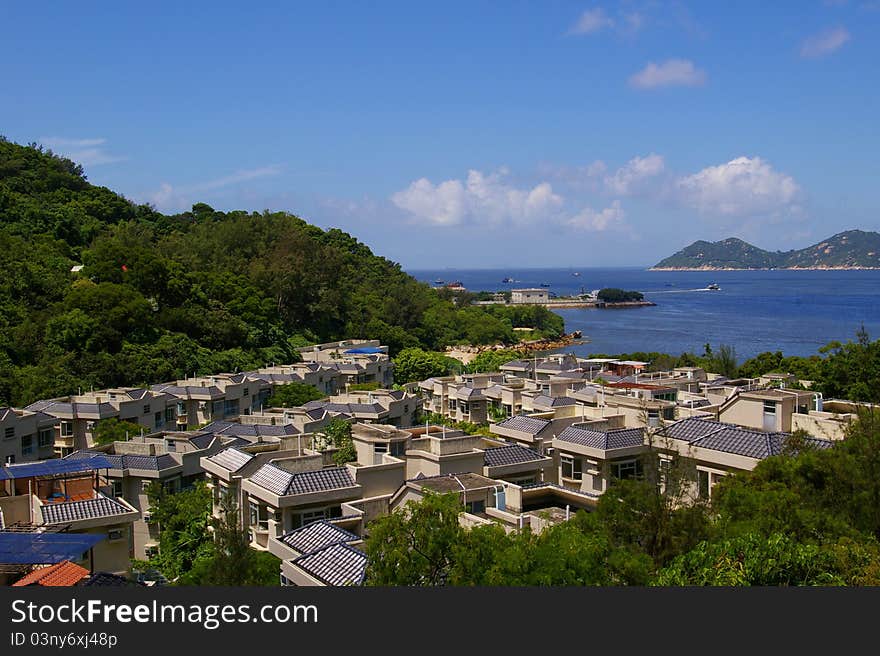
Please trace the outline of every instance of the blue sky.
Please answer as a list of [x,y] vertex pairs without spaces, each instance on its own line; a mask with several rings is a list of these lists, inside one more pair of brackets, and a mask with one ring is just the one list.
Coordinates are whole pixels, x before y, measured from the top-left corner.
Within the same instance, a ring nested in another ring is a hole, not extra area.
[[647,266],[696,239],[742,238],[770,250],[804,247],[845,228],[880,229],[878,192],[880,0],[708,3],[633,1],[618,2],[258,3],[11,3],[0,5],[4,36],[0,43],[0,134],[20,143],[36,141],[82,162],[90,180],[167,212],[181,211],[202,200],[219,209],[288,210],[322,227],[338,226],[405,267]]

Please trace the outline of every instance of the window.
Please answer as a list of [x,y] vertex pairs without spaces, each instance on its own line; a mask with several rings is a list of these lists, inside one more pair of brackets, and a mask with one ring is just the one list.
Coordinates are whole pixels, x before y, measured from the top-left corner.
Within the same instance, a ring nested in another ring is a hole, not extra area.
[[224,405],[224,401],[217,401],[213,403],[211,409],[211,414],[216,417],[221,416],[223,411]]
[[143,414],[150,414],[151,410],[151,408],[150,404],[145,404],[143,407]]
[[154,422],[157,429],[161,428],[164,424],[164,418],[162,412],[156,412],[154,416]]
[[776,402],[772,401],[764,401],[763,406],[763,410],[765,414],[776,414]]
[[395,442],[391,442],[390,447],[390,455],[400,458],[404,458],[406,454],[406,441],[397,441]]
[[9,454],[11,455],[7,455],[5,460],[5,464],[14,464],[15,462],[15,455],[13,454]]
[[21,437],[21,451],[22,455],[29,455],[33,453],[33,435],[27,435]]
[[251,501],[249,506],[250,510],[250,525],[257,528],[259,530],[268,530],[268,511],[266,506]]
[[611,464],[611,471],[614,478],[621,480],[636,478],[641,475],[642,471],[641,461],[637,460],[631,460]]
[[113,541],[117,541],[123,539],[123,530],[118,529],[108,531],[108,540]]
[[457,406],[457,402],[456,399],[451,398],[448,402],[448,408],[450,411],[455,410]]
[[4,435],[4,439],[13,439],[15,436],[15,428],[13,427],[7,427],[5,430]]
[[655,427],[660,425],[660,414],[659,410],[653,409],[649,409],[647,412],[647,425],[650,426]]
[[698,493],[700,498],[705,499],[709,498],[710,493],[709,478],[709,472],[704,470],[698,470]]
[[235,400],[226,400],[223,406],[224,416],[228,416],[235,415],[239,414],[239,402],[236,398]]
[[577,480],[582,480],[582,459],[564,455],[560,457],[562,469],[562,477]]
[[48,428],[46,429],[40,429],[38,436],[38,446],[42,448],[43,447],[47,447],[52,445],[54,441],[53,436],[53,432],[54,432],[52,428]]
[[485,512],[485,500],[476,500],[474,501],[468,502],[465,504],[466,512],[473,514],[477,514]]
[[69,437],[73,436],[73,423],[70,421],[62,421],[60,424],[60,432],[62,437]]
[[325,508],[320,510],[304,512],[294,515],[295,529],[304,526],[313,522],[323,520],[327,518],[327,512]]
[[242,391],[242,395],[246,397],[249,396],[249,388],[245,387]]
[[123,484],[121,480],[111,480],[112,489],[112,493],[114,498],[119,498],[123,496]]
[[185,416],[187,413],[186,406],[185,402],[177,402],[176,412],[178,416]]
[[169,452],[176,452],[176,440],[172,440],[168,439],[170,440],[166,440],[166,451]]
[[461,401],[460,405],[460,409],[461,413],[465,414],[469,414],[470,410],[470,406],[468,402]]
[[175,418],[174,408],[172,407],[166,407],[165,412],[165,421],[168,422],[172,422]]
[[290,581],[284,574],[280,574],[280,585],[284,587],[287,586],[291,586],[293,585]]

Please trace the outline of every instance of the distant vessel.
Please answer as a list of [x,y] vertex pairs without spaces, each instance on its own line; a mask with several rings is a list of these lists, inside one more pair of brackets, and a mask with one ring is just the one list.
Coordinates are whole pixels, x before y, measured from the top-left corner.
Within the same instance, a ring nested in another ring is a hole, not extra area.
[[550,283],[549,283],[543,282],[545,283],[541,283],[540,286],[543,287],[547,288],[551,286]]
[[720,286],[715,283],[712,283],[707,286],[708,291],[709,290],[720,290]]
[[502,283],[513,283],[514,281],[514,279],[509,277],[505,277],[502,281]]
[[572,275],[576,277],[582,276],[581,275],[581,273],[579,272],[573,272]]
[[433,282],[438,285],[442,285],[446,282],[443,280],[438,278]]

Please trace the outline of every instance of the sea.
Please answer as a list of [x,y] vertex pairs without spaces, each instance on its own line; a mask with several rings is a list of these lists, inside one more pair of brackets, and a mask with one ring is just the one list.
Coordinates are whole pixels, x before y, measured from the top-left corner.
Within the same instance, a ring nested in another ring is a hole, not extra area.
[[[706,343],[716,350],[722,344],[734,347],[739,362],[766,351],[780,351],[787,356],[808,356],[818,354],[818,349],[832,341],[856,340],[856,331],[863,325],[872,340],[880,338],[880,270],[659,271],[640,268],[592,268],[514,269],[441,269],[408,271],[417,279],[435,286],[437,281],[461,283],[469,291],[502,291],[516,288],[544,286],[559,297],[610,287],[641,291],[655,306],[607,309],[585,308],[555,310],[565,321],[566,332],[581,331],[587,342],[564,349],[580,356],[653,351],[677,355],[686,352],[702,354]],[[720,290],[706,289],[713,282]],[[506,278],[514,279],[512,283],[501,282]]]

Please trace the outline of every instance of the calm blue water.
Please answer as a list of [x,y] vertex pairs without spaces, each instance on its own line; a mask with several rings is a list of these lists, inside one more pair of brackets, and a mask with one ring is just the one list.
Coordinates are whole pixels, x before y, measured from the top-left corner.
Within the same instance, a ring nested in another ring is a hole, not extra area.
[[[733,345],[740,361],[764,351],[780,350],[786,355],[812,355],[830,340],[855,340],[855,332],[863,322],[872,340],[880,337],[880,271],[754,271],[654,272],[633,268],[580,268],[581,277],[572,276],[575,269],[510,269],[504,270],[476,270],[454,269],[409,271],[415,278],[433,284],[436,279],[461,282],[470,291],[495,291],[550,283],[549,290],[561,296],[607,287],[641,291],[656,307],[616,309],[567,309],[558,311],[565,321],[567,331],[581,330],[590,343],[571,348],[577,354],[654,351],[678,354],[688,351],[702,353],[704,343]],[[713,281],[721,287],[720,291],[700,291]],[[514,284],[502,284],[503,277],[514,277]]]

